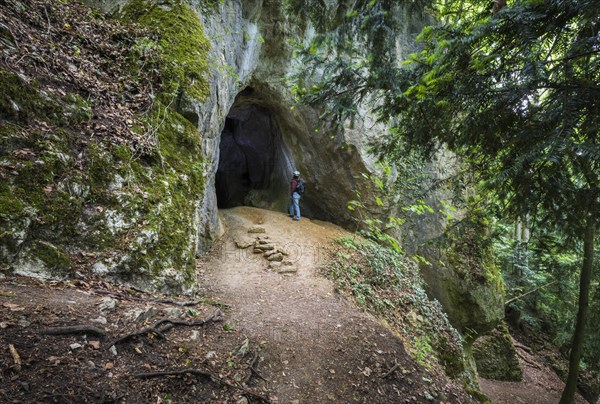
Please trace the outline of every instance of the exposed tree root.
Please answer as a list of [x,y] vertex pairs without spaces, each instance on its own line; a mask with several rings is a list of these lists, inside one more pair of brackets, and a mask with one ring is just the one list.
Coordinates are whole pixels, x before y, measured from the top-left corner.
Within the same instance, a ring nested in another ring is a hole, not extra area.
[[251,379],[253,375],[257,376],[257,377],[266,382],[268,382],[268,380],[263,377],[258,371],[256,368],[257,361],[258,363],[259,356],[258,352],[254,352],[254,354],[252,360],[250,361],[248,369],[249,371],[245,377],[243,381],[243,384],[247,384]]
[[525,356],[518,352],[517,351],[518,356],[525,362],[531,366],[541,370],[542,369],[541,366],[536,363],[531,361],[525,357]]
[[199,369],[181,369],[179,370],[151,372],[134,374],[133,376],[137,378],[146,379],[156,378],[166,376],[179,376],[187,374],[205,377],[216,384],[223,385],[242,391],[246,396],[268,403],[272,402],[267,398],[253,392],[248,389],[238,385],[230,383],[222,379],[218,375],[208,371]]
[[20,356],[13,344],[9,344],[8,347],[11,354],[13,358],[14,364],[14,369],[17,373],[21,371],[21,366],[22,364]]
[[386,378],[392,374],[395,370],[399,368],[399,363],[395,363],[386,373],[380,376],[382,379],[385,378]]
[[38,332],[45,335],[56,335],[79,334],[87,334],[101,336],[105,336],[108,334],[103,330],[94,326],[86,325],[76,325],[74,326],[65,326],[55,327],[41,328]]
[[519,342],[513,341],[513,345],[517,348],[521,349],[530,354],[534,354],[533,353],[530,347],[517,343]]
[[163,339],[166,337],[162,334],[177,325],[184,326],[201,326],[213,322],[219,322],[223,320],[223,316],[221,310],[217,310],[211,315],[204,320],[190,321],[186,321],[175,319],[164,318],[159,320],[151,326],[145,327],[120,337],[112,342],[109,346],[116,345],[122,342],[124,342],[134,337],[152,333]]
[[143,373],[134,374],[133,376],[137,378],[146,379],[156,378],[166,376],[176,376],[188,374],[205,377],[216,383],[220,383],[220,378],[215,374],[208,371],[197,369],[180,369],[182,370],[164,371],[159,371],[155,372]]
[[93,291],[98,294],[114,296],[124,300],[160,303],[174,305],[184,307],[188,307],[197,305],[203,302],[201,300],[193,301],[178,301],[170,299],[160,298],[143,298],[132,296],[117,292],[100,289],[97,289]]

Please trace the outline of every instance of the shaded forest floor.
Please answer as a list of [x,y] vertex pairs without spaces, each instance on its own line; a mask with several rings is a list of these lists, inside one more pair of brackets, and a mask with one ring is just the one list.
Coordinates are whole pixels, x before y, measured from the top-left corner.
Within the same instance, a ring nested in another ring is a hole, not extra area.
[[[480,379],[481,390],[492,399],[495,404],[545,404],[558,403],[565,385],[548,363],[546,363],[542,357],[534,352],[527,346],[515,340],[514,342],[519,358],[520,365],[523,370],[523,380],[520,382],[507,382],[492,380]],[[574,403],[581,404],[588,403],[577,393]]]
[[[241,388],[233,387],[239,377],[246,378],[249,371],[248,359],[231,354],[243,341],[240,336],[225,330],[222,312],[215,306],[204,303],[186,307],[170,303],[161,303],[148,296],[129,290],[118,290],[114,286],[97,282],[70,281],[54,282],[7,276],[0,285],[0,403],[108,403],[112,402],[127,403],[196,402],[208,401],[222,402],[246,392]],[[154,371],[202,369],[206,374],[151,377]],[[48,335],[51,331],[58,332],[65,326],[82,326],[82,331],[59,335]],[[117,339],[135,332],[141,333],[121,341]],[[171,319],[153,328],[162,319]],[[181,299],[172,301],[187,303]],[[206,325],[198,325],[207,319]]]
[[[320,259],[336,237],[349,234],[334,225],[305,219],[296,223],[283,214],[246,208],[222,212],[227,231],[221,242],[197,264],[202,291],[199,297],[169,298],[165,300],[99,281],[44,281],[6,275],[0,282],[0,402],[79,403],[83,402],[154,403],[206,402],[225,403],[267,402],[296,403],[333,402],[472,403],[458,382],[451,381],[438,371],[422,367],[406,353],[402,341],[383,325],[336,294],[332,283],[317,274]],[[274,269],[262,255],[234,245],[257,236],[265,237],[288,252],[282,265]],[[65,326],[83,326],[82,332],[59,335],[46,334]],[[266,233],[249,234],[247,229],[259,225]],[[180,372],[169,376],[163,372]]]
[[[221,212],[227,231],[221,242],[198,262],[198,275],[202,288],[198,297],[159,298],[99,281],[45,281],[9,276],[0,279],[0,403],[80,403],[84,402],[147,403],[185,403],[189,402],[242,403],[272,402],[289,403],[343,402],[382,403],[469,403],[474,401],[465,394],[460,383],[450,380],[439,370],[421,366],[406,351],[402,340],[387,327],[334,292],[334,285],[317,273],[334,239],[349,234],[335,225],[304,219],[296,223],[284,214],[249,208],[238,208]],[[525,382],[513,386],[483,381],[483,390],[498,403],[547,402],[553,401],[526,401],[532,397],[544,399],[560,393],[559,380],[542,378],[528,379],[527,363],[523,364],[526,371]],[[274,264],[252,250],[257,238],[288,254]],[[77,333],[48,335],[58,327],[78,325],[85,327]]]

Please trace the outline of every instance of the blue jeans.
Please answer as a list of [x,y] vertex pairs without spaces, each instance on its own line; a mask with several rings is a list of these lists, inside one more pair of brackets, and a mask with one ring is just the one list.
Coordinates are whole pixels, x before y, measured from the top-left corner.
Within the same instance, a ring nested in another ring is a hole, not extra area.
[[294,216],[294,219],[299,220],[300,218],[300,212],[299,201],[301,197],[297,192],[294,192],[292,196],[290,197],[289,212],[290,216]]

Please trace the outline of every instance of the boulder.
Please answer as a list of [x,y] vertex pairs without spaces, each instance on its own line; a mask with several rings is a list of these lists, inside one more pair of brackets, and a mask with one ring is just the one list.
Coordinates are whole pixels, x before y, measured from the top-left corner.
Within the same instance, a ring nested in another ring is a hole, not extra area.
[[521,381],[523,377],[523,373],[518,360],[518,355],[506,325],[503,321],[501,324],[489,333],[477,339],[473,345],[473,356],[477,366],[477,370],[480,376],[488,379],[504,381]]
[[254,245],[254,240],[236,240],[235,243],[236,247],[241,249],[245,249],[250,247]]
[[281,267],[282,265],[283,264],[279,261],[271,261],[269,264],[269,268],[272,269],[277,269]]
[[494,263],[493,252],[487,235],[488,231],[485,219],[479,213],[467,213],[457,226],[445,232],[439,244],[429,246],[420,253],[427,258],[428,262],[421,265],[424,278],[427,283],[427,293],[439,301],[448,315],[450,321],[466,338],[467,343],[472,342],[478,335],[482,335],[494,329],[504,317],[504,284],[499,270]]

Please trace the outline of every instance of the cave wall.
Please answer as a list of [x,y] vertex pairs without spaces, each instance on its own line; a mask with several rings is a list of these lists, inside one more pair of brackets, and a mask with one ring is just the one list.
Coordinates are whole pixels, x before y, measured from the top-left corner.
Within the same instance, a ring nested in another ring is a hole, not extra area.
[[[354,220],[347,208],[347,201],[355,198],[355,188],[367,189],[374,187],[359,174],[375,170],[374,159],[366,154],[367,133],[375,133],[384,129],[371,122],[371,118],[359,119],[351,128],[349,124],[344,132],[334,132],[328,128],[326,122],[319,120],[317,111],[296,104],[285,79],[298,67],[288,40],[302,41],[313,34],[310,25],[288,20],[283,4],[278,1],[231,1],[220,3],[207,12],[199,8],[199,13],[212,46],[209,57],[211,61],[210,84],[211,97],[205,102],[189,100],[185,103],[186,115],[198,115],[198,124],[203,140],[206,168],[207,188],[199,209],[199,234],[198,253],[205,251],[220,235],[222,230],[218,221],[218,207],[215,184],[220,156],[219,145],[227,116],[236,105],[250,104],[268,111],[279,135],[276,144],[276,165],[273,169],[268,189],[252,189],[246,200],[245,204],[282,211],[287,208],[287,188],[293,169],[298,169],[307,183],[307,191],[301,202],[304,216],[333,221],[345,225],[353,224]],[[248,87],[251,91],[243,92]]]
[[267,192],[266,201],[277,195],[268,192],[272,187],[272,179],[277,162],[276,147],[280,142],[280,135],[269,111],[254,104],[240,104],[238,96],[227,117],[224,129],[221,134],[218,169],[215,179],[215,184],[219,208],[228,208],[244,205],[257,205],[257,193]]

